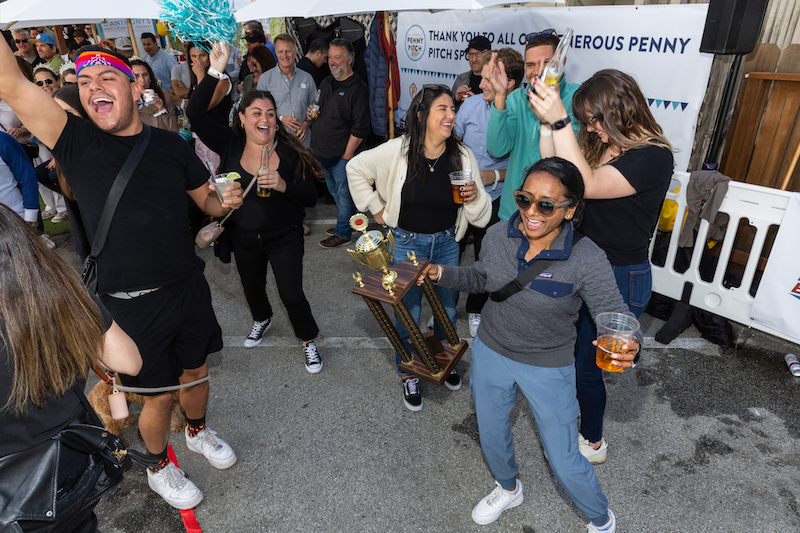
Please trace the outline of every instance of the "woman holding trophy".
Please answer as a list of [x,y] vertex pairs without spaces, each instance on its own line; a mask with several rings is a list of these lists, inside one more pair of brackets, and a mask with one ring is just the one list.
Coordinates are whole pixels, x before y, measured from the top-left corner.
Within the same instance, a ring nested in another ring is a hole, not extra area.
[[243,200],[243,205],[232,214],[226,226],[231,240],[242,285],[254,322],[252,329],[244,343],[244,347],[254,347],[261,343],[264,335],[271,325],[272,309],[265,290],[267,264],[271,263],[279,294],[286,309],[295,334],[302,341],[306,371],[317,374],[322,368],[322,361],[314,341],[319,330],[302,287],[302,262],[304,251],[302,220],[302,208],[315,206],[317,195],[314,180],[321,177],[322,169],[308,150],[282,127],[278,119],[274,100],[269,92],[254,90],[244,93],[231,127],[220,125],[207,111],[228,60],[229,46],[218,42],[211,51],[210,68],[190,99],[187,111],[195,133],[215,152],[221,155],[219,171],[223,173],[236,172],[241,176],[243,189],[256,177],[257,185],[250,187]]
[[[490,197],[484,190],[481,180],[472,180],[471,176],[480,176],[477,162],[470,149],[451,133],[456,115],[451,90],[443,85],[425,85],[413,100],[406,118],[407,134],[357,155],[347,165],[348,184],[353,201],[359,209],[371,211],[376,221],[390,229],[395,245],[392,264],[406,260],[408,252],[413,252],[420,258],[447,265],[459,265],[459,241],[465,234],[468,224],[480,227],[487,225],[491,215]],[[409,410],[420,411],[423,405],[418,378],[403,373],[400,366],[400,357],[396,354],[396,360],[403,383],[404,403]],[[402,299],[417,324],[421,314],[422,288],[413,286]],[[437,286],[438,294],[451,321],[455,323],[457,291]],[[454,370],[444,383],[452,391],[460,388],[461,380]],[[451,186],[451,174],[458,173],[472,175]],[[397,329],[404,342],[408,343],[408,333],[397,318]],[[444,338],[444,333],[437,320],[434,330],[438,338]]]
[[[472,349],[470,387],[476,409],[481,446],[498,486],[471,511],[474,522],[484,525],[495,521],[503,511],[523,503],[522,483],[516,479],[519,469],[515,460],[510,415],[520,390],[526,397],[536,421],[544,451],[556,478],[580,509],[590,518],[589,531],[595,533],[614,533],[616,523],[590,463],[579,453],[574,356],[578,312],[585,300],[594,316],[604,311],[632,316],[622,298],[605,254],[596,244],[573,231],[573,223],[582,217],[584,188],[580,173],[574,164],[560,158],[547,158],[535,163],[528,171],[521,188],[513,194],[518,209],[507,222],[496,223],[486,231],[479,260],[471,267],[429,264],[416,283],[421,284],[426,273],[437,285],[461,291],[490,293]],[[611,353],[613,370],[631,367],[641,344],[641,333],[633,333],[629,339],[619,343],[619,353]]]

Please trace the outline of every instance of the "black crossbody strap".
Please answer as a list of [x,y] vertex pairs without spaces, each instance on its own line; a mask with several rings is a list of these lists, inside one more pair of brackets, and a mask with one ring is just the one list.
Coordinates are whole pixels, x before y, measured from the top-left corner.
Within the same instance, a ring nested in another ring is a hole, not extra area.
[[[499,290],[490,294],[491,299],[496,302],[502,302],[514,294],[520,291],[531,282],[555,261],[549,260],[538,260],[505,286]],[[584,236],[580,233],[573,230],[572,246],[574,247]]]
[[104,246],[114,214],[123,193],[134,171],[140,162],[149,142],[151,134],[151,127],[143,123],[143,129],[133,148],[119,172],[112,186],[106,201],[92,244],[91,255],[94,259],[98,257]]

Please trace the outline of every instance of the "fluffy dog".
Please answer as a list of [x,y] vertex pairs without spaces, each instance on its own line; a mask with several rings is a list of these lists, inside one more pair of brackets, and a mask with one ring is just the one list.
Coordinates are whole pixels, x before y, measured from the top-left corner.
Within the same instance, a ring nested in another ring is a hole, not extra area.
[[[103,381],[99,381],[91,390],[87,396],[88,401],[104,424],[107,429],[112,433],[118,435],[123,428],[133,424],[136,419],[134,416],[129,416],[124,419],[116,420],[112,418],[108,397],[113,391],[112,386]],[[179,402],[179,391],[174,391],[173,404],[171,415],[170,427],[171,431],[178,433],[183,433],[186,426],[185,414]],[[129,392],[124,392],[128,404],[135,403],[144,404],[144,397],[138,394]]]

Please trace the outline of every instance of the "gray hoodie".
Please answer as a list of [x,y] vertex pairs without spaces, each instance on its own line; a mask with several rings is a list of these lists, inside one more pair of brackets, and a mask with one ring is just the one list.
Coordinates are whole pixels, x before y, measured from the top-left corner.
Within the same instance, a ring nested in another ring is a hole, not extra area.
[[581,305],[585,301],[593,317],[602,312],[619,312],[632,316],[620,293],[610,264],[605,253],[590,238],[583,238],[572,248],[572,222],[564,223],[559,235],[549,248],[543,251],[527,264],[523,261],[528,242],[517,228],[519,214],[515,213],[508,222],[501,221],[488,229],[482,244],[481,259],[470,267],[443,266],[442,277],[439,284],[445,287],[471,293],[496,292],[517,277],[521,271],[540,259],[554,261],[551,265],[527,286],[501,303],[488,299],[482,310],[478,336],[486,346],[508,358],[521,363],[543,367],[562,367],[574,364],[575,326]]

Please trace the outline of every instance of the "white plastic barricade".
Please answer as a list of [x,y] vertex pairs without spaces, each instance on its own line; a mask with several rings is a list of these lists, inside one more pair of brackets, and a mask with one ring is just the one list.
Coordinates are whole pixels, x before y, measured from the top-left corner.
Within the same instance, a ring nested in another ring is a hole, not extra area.
[[[779,337],[800,344],[800,339],[754,322],[749,316],[754,300],[750,292],[769,227],[773,225],[779,226],[791,195],[789,192],[733,181],[729,182],[728,190],[718,212],[727,214],[730,218],[724,238],[720,244],[720,254],[713,278],[709,283],[701,279],[699,267],[706,244],[709,222],[701,220],[689,268],[683,274],[675,271],[674,266],[677,253],[681,222],[685,217],[687,206],[686,194],[690,177],[690,173],[676,172],[665,200],[674,200],[678,205],[675,227],[671,233],[664,267],[652,264],[653,291],[677,300],[681,299],[687,282],[692,284],[689,305]],[[745,219],[757,230],[739,287],[725,288],[723,282],[741,219]],[[650,251],[651,258],[655,244],[655,237],[651,240]],[[673,193],[679,184],[681,189]]]

